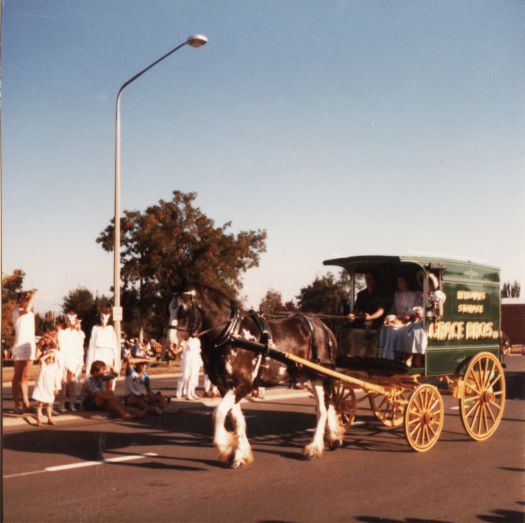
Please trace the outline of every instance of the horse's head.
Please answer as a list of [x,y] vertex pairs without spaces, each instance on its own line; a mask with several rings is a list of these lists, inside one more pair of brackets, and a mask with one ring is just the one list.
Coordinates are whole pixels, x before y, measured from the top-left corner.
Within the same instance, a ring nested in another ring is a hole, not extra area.
[[197,294],[195,290],[190,290],[173,294],[169,307],[170,319],[170,325],[172,326],[176,325],[178,330],[191,333],[200,328],[201,319],[199,312],[199,307],[197,303]]
[[218,330],[219,332],[223,330],[232,317],[234,312],[237,308],[236,304],[223,293],[211,287],[193,281],[184,291],[174,293],[169,308],[171,329],[176,328],[177,336],[183,338],[188,333]]

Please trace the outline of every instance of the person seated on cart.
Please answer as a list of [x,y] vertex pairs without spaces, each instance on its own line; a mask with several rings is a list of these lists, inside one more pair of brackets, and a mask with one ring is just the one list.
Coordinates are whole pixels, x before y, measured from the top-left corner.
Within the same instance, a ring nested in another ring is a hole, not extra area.
[[349,321],[353,323],[355,327],[378,328],[381,326],[383,317],[385,313],[385,300],[379,296],[377,291],[376,278],[372,273],[365,273],[365,280],[366,288],[358,293],[353,311],[348,316]]
[[379,335],[379,346],[378,357],[394,360],[397,347],[398,338],[404,326],[414,321],[415,317],[414,308],[421,305],[421,294],[410,290],[409,291],[407,278],[399,275],[396,283],[397,289],[394,294],[394,298],[390,313],[385,317],[384,324],[381,329]]
[[[412,321],[404,327],[400,333],[397,346],[396,356],[403,361],[409,366],[416,368],[422,368],[426,365],[424,357],[428,342],[428,338],[423,319],[425,314],[423,307],[417,305],[414,309],[414,317]],[[443,315],[443,305],[446,300],[446,296],[444,292],[439,289],[439,280],[434,274],[428,273],[428,286],[429,292],[427,302],[427,319],[437,319]]]
[[378,294],[375,276],[371,273],[365,273],[365,280],[366,288],[358,293],[353,311],[347,316],[352,325],[352,329],[350,337],[350,342],[351,348],[350,352],[352,356],[376,356],[377,340],[377,332],[382,324],[387,302]]

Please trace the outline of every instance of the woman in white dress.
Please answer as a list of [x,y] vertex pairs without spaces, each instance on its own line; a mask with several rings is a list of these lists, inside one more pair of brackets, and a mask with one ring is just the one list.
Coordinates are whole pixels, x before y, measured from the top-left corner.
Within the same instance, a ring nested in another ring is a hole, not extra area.
[[[117,375],[120,371],[121,363],[121,353],[120,349],[117,345],[117,341],[116,334],[113,327],[109,322],[111,315],[110,309],[106,308],[101,311],[99,324],[94,326],[92,330],[86,360],[86,368],[88,372],[92,364],[95,360],[104,362],[108,369],[113,370]],[[115,385],[115,381],[113,381],[113,390]]]
[[397,289],[394,294],[393,304],[389,315],[385,319],[384,325],[381,329],[379,335],[379,357],[389,359],[394,359],[400,333],[404,326],[410,322],[414,317],[413,308],[421,304],[420,294],[409,290],[407,280],[400,275],[397,279]]
[[64,371],[60,411],[65,411],[66,401],[69,401],[69,408],[72,412],[76,410],[76,384],[81,374],[84,362],[84,333],[79,327],[77,316],[75,312],[71,310],[66,314],[66,328],[59,331],[58,336],[58,341],[60,349],[61,363]]
[[35,329],[35,320],[32,308],[35,296],[35,291],[20,293],[18,300],[18,306],[13,312],[12,320],[15,332],[15,341],[12,350],[12,354],[14,362],[14,374],[12,382],[12,390],[15,412],[19,414],[23,412],[20,406],[20,396],[22,396],[23,410],[29,409],[29,380],[33,362],[36,356]]

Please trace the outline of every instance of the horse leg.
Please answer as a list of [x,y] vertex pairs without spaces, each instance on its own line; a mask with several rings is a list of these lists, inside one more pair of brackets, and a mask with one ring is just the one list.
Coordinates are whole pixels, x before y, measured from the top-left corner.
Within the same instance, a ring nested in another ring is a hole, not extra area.
[[234,453],[237,446],[232,433],[226,430],[225,423],[226,417],[236,402],[235,391],[231,389],[226,392],[226,393],[217,407],[214,412],[214,445],[217,450],[220,460],[225,463],[231,462]]
[[345,429],[338,417],[334,406],[330,403],[328,406],[327,420],[327,424],[326,429],[328,441],[329,449],[331,450],[335,450],[343,445],[343,438],[345,433]]
[[304,448],[303,453],[304,457],[308,459],[313,459],[322,457],[324,446],[324,434],[328,416],[328,410],[325,401],[325,390],[323,385],[320,381],[311,382],[316,402],[317,424],[312,442]]
[[231,414],[235,430],[235,434],[237,442],[237,447],[234,451],[233,458],[231,462],[231,468],[237,468],[240,466],[250,464],[253,460],[253,456],[248,438],[246,432],[246,421],[241,408],[240,403],[236,403],[231,410]]

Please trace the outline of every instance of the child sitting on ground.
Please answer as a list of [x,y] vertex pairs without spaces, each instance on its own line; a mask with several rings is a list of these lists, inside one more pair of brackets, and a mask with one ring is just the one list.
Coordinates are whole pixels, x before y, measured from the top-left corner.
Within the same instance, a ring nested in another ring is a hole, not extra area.
[[149,376],[146,371],[149,362],[142,360],[136,361],[134,366],[129,358],[126,367],[126,376],[124,384],[125,396],[125,404],[131,406],[137,407],[141,409],[146,409],[149,413],[161,414],[166,404],[166,398],[162,396],[160,392],[153,392],[151,388],[151,381]]
[[85,410],[90,411],[107,410],[116,414],[123,419],[142,418],[146,413],[144,409],[138,412],[127,408],[115,395],[112,389],[112,382],[117,376],[114,372],[106,373],[106,363],[97,360],[91,364],[90,375],[86,380],[83,387],[83,406]]

